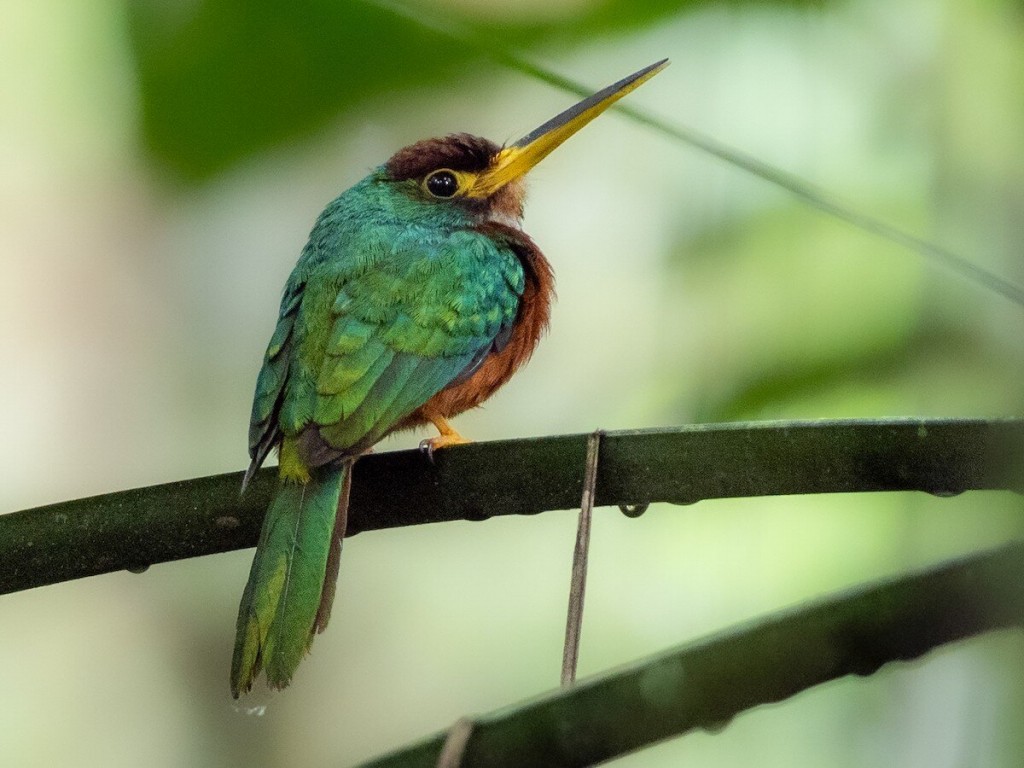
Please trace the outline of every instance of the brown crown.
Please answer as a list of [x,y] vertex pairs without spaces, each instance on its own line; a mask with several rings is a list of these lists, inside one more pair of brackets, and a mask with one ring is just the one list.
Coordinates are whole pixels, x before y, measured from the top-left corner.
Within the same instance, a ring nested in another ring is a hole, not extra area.
[[386,164],[387,171],[394,180],[419,179],[436,169],[447,168],[452,170],[479,172],[486,169],[500,149],[498,145],[486,139],[468,134],[461,133],[439,138],[423,140],[402,149],[395,153]]

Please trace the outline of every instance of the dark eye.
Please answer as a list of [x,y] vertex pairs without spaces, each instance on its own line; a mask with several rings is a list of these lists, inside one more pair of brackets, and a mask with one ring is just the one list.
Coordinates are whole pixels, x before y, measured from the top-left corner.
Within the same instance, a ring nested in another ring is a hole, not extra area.
[[427,191],[436,198],[450,198],[455,195],[458,190],[458,181],[454,173],[448,170],[440,170],[432,173],[428,176],[425,183]]

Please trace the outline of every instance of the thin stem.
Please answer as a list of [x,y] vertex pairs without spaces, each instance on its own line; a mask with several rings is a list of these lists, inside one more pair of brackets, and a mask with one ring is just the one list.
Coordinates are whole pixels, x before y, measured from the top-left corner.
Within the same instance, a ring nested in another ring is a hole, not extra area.
[[473,730],[473,721],[467,718],[459,718],[448,731],[438,757],[435,768],[460,768],[465,750]]
[[561,675],[561,686],[568,686],[575,682],[577,670],[586,585],[592,515],[596,490],[597,474],[602,433],[599,429],[589,436],[577,533],[574,550]]

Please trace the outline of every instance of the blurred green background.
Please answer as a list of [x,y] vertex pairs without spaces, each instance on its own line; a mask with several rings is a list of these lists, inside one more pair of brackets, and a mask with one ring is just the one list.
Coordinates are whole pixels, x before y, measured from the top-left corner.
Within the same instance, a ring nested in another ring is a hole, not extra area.
[[[588,0],[434,0],[417,11],[469,30],[477,46],[460,44],[373,5],[325,0],[263,5],[234,0],[6,1],[0,25],[0,383],[2,512],[113,490],[244,468],[250,394],[285,279],[321,206],[398,148],[420,138],[461,130],[513,141],[575,100],[482,54],[493,39],[554,70],[599,87],[666,55],[674,64],[630,101],[814,181],[863,210],[922,234],[1024,284],[1024,6],[1019,0],[797,3]],[[557,269],[559,296],[550,333],[531,364],[483,409],[458,419],[463,433],[484,439],[734,419],[1015,415],[1024,406],[1024,311],[904,251],[817,213],[761,181],[611,113],[584,131],[532,173],[526,226]],[[155,566],[143,575],[116,574],[0,597],[0,763],[15,766],[338,766],[367,758],[478,713],[557,685],[575,514],[558,514],[364,534],[347,542],[333,622],[287,692],[231,702],[227,682],[235,614],[252,551]],[[1022,502],[1009,495],[880,494],[707,502],[684,508],[655,506],[640,521],[598,510],[581,659],[583,675],[824,593],[1021,535]],[[618,762],[624,766],[1020,766],[1024,760],[1024,641],[1005,632],[959,645],[865,679],[843,680],[744,715],[719,734],[694,734]],[[382,449],[414,446],[419,434],[389,439]]]

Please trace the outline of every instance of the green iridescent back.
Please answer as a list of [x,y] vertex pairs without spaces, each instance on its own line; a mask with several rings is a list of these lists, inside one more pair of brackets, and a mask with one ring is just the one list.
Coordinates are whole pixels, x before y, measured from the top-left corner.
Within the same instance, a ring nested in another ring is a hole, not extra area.
[[414,181],[391,182],[383,166],[338,197],[322,213],[285,288],[279,319],[257,381],[250,427],[250,453],[257,467],[282,436],[292,437],[317,426],[319,450],[303,458],[310,466],[365,450],[482,359],[516,319],[525,279],[522,265],[510,246],[475,230],[471,214],[452,202],[424,200]]

